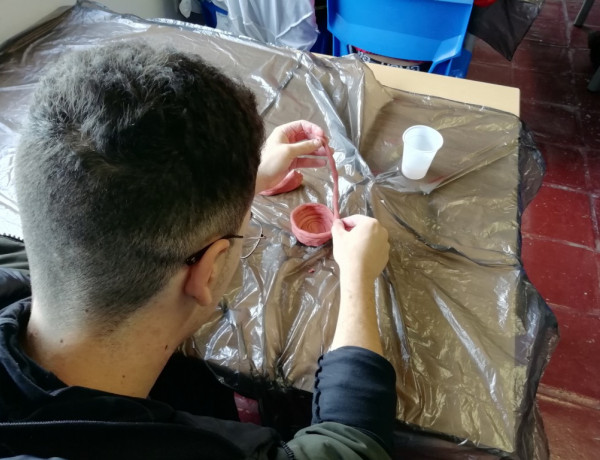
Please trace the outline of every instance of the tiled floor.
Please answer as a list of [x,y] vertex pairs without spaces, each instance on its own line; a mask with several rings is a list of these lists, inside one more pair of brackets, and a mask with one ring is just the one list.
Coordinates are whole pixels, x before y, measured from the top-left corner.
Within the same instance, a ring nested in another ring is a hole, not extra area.
[[523,121],[531,128],[547,164],[547,172],[541,190],[524,213],[522,225],[523,239],[522,256],[525,268],[531,280],[556,314],[559,324],[561,339],[543,377],[538,393],[538,399],[550,444],[552,460],[600,459],[600,93],[590,93],[586,89],[592,70],[587,42],[587,31],[600,29],[600,1],[595,2],[583,28],[573,27],[573,21],[584,0],[546,0],[539,15],[510,62],[480,40],[476,44],[467,78],[521,88],[521,112]]

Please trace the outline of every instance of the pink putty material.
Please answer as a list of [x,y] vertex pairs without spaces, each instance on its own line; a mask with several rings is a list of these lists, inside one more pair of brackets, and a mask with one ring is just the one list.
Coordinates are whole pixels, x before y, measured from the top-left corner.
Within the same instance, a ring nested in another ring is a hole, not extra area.
[[297,170],[292,170],[286,175],[282,181],[275,186],[258,194],[265,196],[270,196],[283,193],[292,191],[299,187],[302,183],[303,179],[303,175]]
[[331,229],[334,220],[339,218],[339,198],[338,175],[332,149],[328,148],[327,152],[333,183],[333,212],[325,205],[316,203],[312,203],[301,205],[294,209],[291,214],[292,231],[296,238],[302,243],[306,245],[315,247],[324,244],[332,238]]

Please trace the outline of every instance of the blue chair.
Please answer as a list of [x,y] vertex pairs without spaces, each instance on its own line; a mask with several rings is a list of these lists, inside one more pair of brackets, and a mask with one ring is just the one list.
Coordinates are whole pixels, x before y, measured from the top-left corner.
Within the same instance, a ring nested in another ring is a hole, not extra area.
[[328,0],[328,29],[333,36],[333,56],[349,55],[352,46],[378,55],[410,61],[425,61],[432,62],[428,72],[446,75],[464,77],[470,61],[470,50],[463,51],[463,44],[474,0]]
[[227,16],[228,12],[219,7],[214,4],[209,0],[202,0],[200,4],[202,13],[205,23],[205,25],[216,29],[217,23],[217,13]]

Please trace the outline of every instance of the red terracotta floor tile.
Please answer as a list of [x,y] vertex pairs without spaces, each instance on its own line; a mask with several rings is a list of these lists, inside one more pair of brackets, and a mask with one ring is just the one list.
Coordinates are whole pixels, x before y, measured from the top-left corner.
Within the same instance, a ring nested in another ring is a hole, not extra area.
[[[591,73],[589,74],[573,74],[573,91],[580,111],[583,110],[587,113],[590,112],[600,115],[600,92],[590,92],[587,88],[592,75]],[[583,117],[586,114],[579,114]],[[600,123],[600,120],[595,120],[599,123]]]
[[[593,220],[596,237],[596,247],[597,251],[600,251],[600,201],[600,197],[593,197],[593,210],[594,218]],[[597,255],[598,268],[599,272],[599,280],[600,278],[600,252]]]
[[574,191],[543,185],[534,199],[523,213],[522,224],[522,232],[561,241],[569,242],[585,246],[591,249],[595,249],[595,236],[592,221],[590,197],[587,193]]
[[600,111],[588,111],[590,110],[580,113],[581,130],[582,140],[587,147],[595,149],[600,149]]
[[589,188],[591,192],[596,194],[600,194],[600,149],[596,150],[588,150],[586,153],[587,166],[588,170],[589,184]]
[[522,245],[522,258],[525,269],[530,279],[545,300],[550,303],[573,308],[580,312],[595,311],[598,307],[600,300],[597,264],[594,250],[577,247],[568,244],[535,238],[524,235]]
[[593,70],[591,61],[590,57],[590,53],[589,49],[585,48],[586,49],[571,49],[570,51],[572,66],[572,72],[578,74],[582,74],[588,76],[592,75]]
[[566,8],[567,14],[567,18],[569,22],[573,22],[577,14],[580,10],[584,0],[566,0],[564,1]]
[[476,38],[472,54],[472,59],[471,64],[476,63],[483,63],[496,66],[507,67],[511,67],[511,61],[510,61],[484,41],[478,38]]
[[510,67],[506,67],[481,63],[472,63],[469,67],[467,79],[472,80],[508,86],[512,86],[512,70]]
[[546,174],[544,177],[544,184],[553,184],[572,188],[583,191],[587,190],[586,177],[586,167],[585,158],[581,151],[577,149],[549,144],[539,144],[538,146],[546,162]]
[[532,71],[534,70],[513,68],[513,83],[521,89],[521,99],[544,103],[548,103],[564,105],[575,105],[577,101],[574,90],[571,72],[560,74]]
[[543,4],[541,9],[534,23],[553,24],[566,23],[566,9],[563,1],[556,1],[546,0]]
[[526,69],[550,73],[556,75],[571,72],[571,61],[568,48],[564,46],[549,45],[525,39],[520,43],[514,55],[512,63],[514,67],[521,69]]
[[597,458],[600,451],[600,410],[566,402],[561,400],[538,394],[537,401],[541,412],[545,430],[549,441],[550,449],[551,460],[591,460]]
[[543,103],[534,103],[530,101],[524,100],[521,103],[521,119],[534,131],[534,138],[539,142],[549,143],[570,146],[584,146],[583,141],[580,131],[576,108],[572,107],[561,107]]
[[600,7],[597,2],[596,2],[594,7],[592,8],[588,14],[588,15],[585,20],[585,25],[596,29],[600,28]]
[[[560,339],[542,378],[542,384],[590,398],[600,400],[600,367],[597,363],[600,355],[600,317],[581,314],[568,308],[553,307],[553,311],[557,317],[560,335]],[[600,310],[596,310],[599,315]]]
[[565,18],[565,14],[562,3],[556,2],[545,2],[539,14],[533,23],[527,35],[528,39],[541,42],[548,44],[566,46],[568,43],[567,24]]
[[575,49],[584,49],[589,50],[588,41],[588,33],[596,29],[588,26],[577,27],[570,25],[568,29],[569,39],[569,44],[570,48]]
[[566,24],[548,24],[535,21],[528,33],[526,37],[530,40],[553,45],[566,46],[570,41]]
[[[584,0],[567,0],[566,4],[567,12],[567,16],[569,23],[573,23],[577,15],[580,10]],[[596,26],[600,27],[600,5],[596,2],[595,2],[588,14],[585,20],[585,26]]]

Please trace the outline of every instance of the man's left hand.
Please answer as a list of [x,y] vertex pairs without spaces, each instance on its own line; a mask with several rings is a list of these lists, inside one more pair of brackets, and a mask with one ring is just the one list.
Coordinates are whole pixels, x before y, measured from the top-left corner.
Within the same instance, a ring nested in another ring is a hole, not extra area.
[[290,171],[299,168],[321,167],[327,164],[328,140],[324,132],[319,126],[304,120],[299,120],[276,127],[266,141],[261,154],[261,162],[258,170],[255,190],[257,194],[261,192],[272,188],[279,184]]

